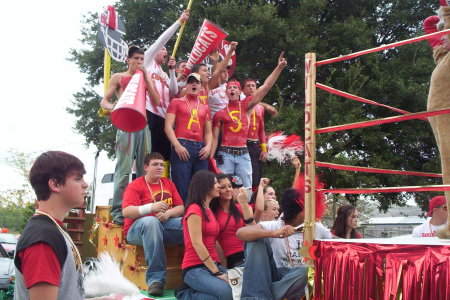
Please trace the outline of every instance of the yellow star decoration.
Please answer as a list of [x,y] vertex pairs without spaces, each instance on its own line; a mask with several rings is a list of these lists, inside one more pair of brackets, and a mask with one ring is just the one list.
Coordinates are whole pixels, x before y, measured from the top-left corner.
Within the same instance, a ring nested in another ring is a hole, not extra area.
[[316,259],[315,255],[315,251],[317,247],[318,246],[312,246],[306,241],[305,240],[302,246],[298,251],[299,253],[303,258],[305,262],[307,262],[308,265],[312,265],[314,259],[315,260]]

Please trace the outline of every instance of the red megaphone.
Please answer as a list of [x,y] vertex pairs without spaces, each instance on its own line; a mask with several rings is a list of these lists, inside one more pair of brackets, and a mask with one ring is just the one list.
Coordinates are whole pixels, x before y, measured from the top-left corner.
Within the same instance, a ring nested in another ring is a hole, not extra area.
[[111,114],[111,122],[119,129],[128,132],[135,132],[144,129],[147,124],[145,103],[146,101],[146,86],[144,80],[144,76],[142,70],[138,70],[132,77]]
[[192,50],[186,66],[186,70],[191,70],[192,66],[203,61],[204,58],[213,50],[217,47],[220,42],[228,36],[228,33],[215,24],[210,21],[205,19],[199,33]]

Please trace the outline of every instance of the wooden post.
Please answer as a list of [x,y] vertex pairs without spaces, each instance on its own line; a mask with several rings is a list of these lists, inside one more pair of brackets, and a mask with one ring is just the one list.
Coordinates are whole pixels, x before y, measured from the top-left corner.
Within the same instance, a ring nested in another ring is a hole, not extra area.
[[[305,137],[304,165],[305,167],[305,221],[304,242],[307,242],[308,247],[312,246],[315,234],[315,185],[316,179],[315,169],[316,147],[316,136],[315,132],[316,128],[316,89],[315,85],[316,81],[316,53],[307,53],[305,56]],[[309,259],[308,262],[313,263]]]

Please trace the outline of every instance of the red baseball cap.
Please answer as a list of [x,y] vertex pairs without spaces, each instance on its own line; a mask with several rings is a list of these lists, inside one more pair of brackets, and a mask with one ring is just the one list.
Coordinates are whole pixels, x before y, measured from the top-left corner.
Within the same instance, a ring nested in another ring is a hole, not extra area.
[[432,215],[434,209],[438,207],[446,204],[446,201],[445,196],[436,196],[431,199],[429,203],[429,210],[426,215],[429,217]]

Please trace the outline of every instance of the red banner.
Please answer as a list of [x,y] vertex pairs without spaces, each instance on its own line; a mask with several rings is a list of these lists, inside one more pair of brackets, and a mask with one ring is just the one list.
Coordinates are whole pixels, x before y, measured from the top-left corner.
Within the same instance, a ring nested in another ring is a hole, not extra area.
[[186,69],[189,70],[196,64],[201,62],[208,54],[218,46],[220,42],[228,36],[228,33],[210,21],[205,19],[201,28],[198,36],[195,42],[186,66]]
[[146,86],[144,80],[142,70],[138,70],[131,79],[117,103],[111,115],[111,122],[119,129],[128,132],[135,132],[144,129],[147,124],[145,103],[146,101]]

